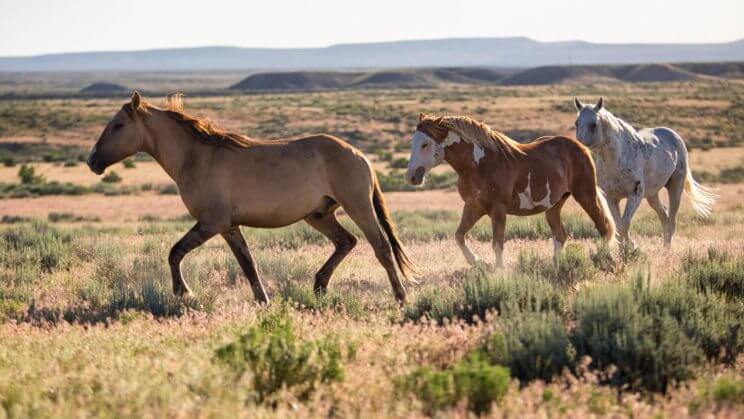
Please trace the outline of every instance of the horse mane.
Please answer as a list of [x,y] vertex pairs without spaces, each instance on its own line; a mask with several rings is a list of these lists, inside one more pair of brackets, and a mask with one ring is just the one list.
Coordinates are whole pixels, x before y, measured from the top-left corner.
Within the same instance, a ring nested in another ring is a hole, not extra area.
[[616,132],[626,138],[638,141],[643,141],[638,132],[631,124],[616,116],[607,110],[602,108],[598,114],[598,118],[604,123],[608,125]]
[[429,117],[424,117],[424,121],[428,120],[434,122],[436,122],[458,134],[463,141],[494,151],[500,154],[504,157],[508,158],[524,154],[518,143],[504,134],[494,130],[484,123],[475,120],[466,116],[445,116],[440,119],[436,119]]
[[[185,127],[195,138],[203,143],[219,147],[224,146],[228,146],[240,148],[245,148],[265,142],[236,133],[227,131],[218,126],[207,118],[199,118],[185,113],[183,103],[182,94],[174,94],[166,97],[166,105],[161,111],[168,116]],[[136,114],[147,115],[153,106],[142,100],[138,108],[134,109],[131,103],[125,105],[125,109],[130,116]]]

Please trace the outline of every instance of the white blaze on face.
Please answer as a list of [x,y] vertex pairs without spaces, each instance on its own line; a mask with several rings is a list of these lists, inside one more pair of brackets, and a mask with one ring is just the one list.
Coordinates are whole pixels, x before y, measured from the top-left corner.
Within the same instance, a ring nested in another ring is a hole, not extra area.
[[532,196],[531,183],[531,173],[528,172],[527,185],[524,191],[518,194],[519,200],[520,201],[519,206],[520,209],[532,209],[541,206],[547,208],[552,208],[551,197],[551,192],[550,188],[549,181],[546,180],[546,193],[545,197],[538,201],[535,201]]
[[477,144],[473,143],[473,155],[474,161],[476,165],[480,162],[478,161],[485,156],[485,150]]
[[411,152],[406,175],[407,179],[411,179],[419,168],[424,168],[424,174],[437,164],[435,156],[436,148],[436,142],[423,132],[416,130],[412,139]]

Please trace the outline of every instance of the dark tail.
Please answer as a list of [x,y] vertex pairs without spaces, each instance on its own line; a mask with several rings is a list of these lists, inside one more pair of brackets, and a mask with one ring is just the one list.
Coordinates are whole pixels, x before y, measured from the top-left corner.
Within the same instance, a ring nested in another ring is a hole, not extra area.
[[386,234],[390,243],[398,266],[403,276],[410,282],[417,283],[412,277],[421,273],[415,266],[406,253],[398,236],[397,230],[393,222],[385,203],[383,195],[376,177],[374,180],[373,203],[374,209],[378,220]]

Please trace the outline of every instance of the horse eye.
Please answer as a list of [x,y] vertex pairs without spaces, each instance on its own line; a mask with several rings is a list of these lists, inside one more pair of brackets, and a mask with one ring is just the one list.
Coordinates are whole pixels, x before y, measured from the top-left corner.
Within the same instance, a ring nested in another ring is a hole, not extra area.
[[423,143],[421,148],[424,149],[428,146],[428,143]]
[[590,129],[594,130],[596,127],[596,122],[595,124],[594,122],[590,124]]
[[116,131],[122,128],[123,127],[123,123],[115,123],[112,128],[113,131]]

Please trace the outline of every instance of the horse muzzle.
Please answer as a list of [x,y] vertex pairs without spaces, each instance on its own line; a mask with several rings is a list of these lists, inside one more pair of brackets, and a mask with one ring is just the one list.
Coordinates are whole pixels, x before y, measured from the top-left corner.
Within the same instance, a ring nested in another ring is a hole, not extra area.
[[419,167],[411,174],[409,170],[406,176],[408,182],[412,185],[418,186],[423,183],[426,171],[425,167]]
[[94,149],[89,156],[87,160],[87,164],[90,170],[96,174],[101,175],[105,169],[105,165],[101,161]]

